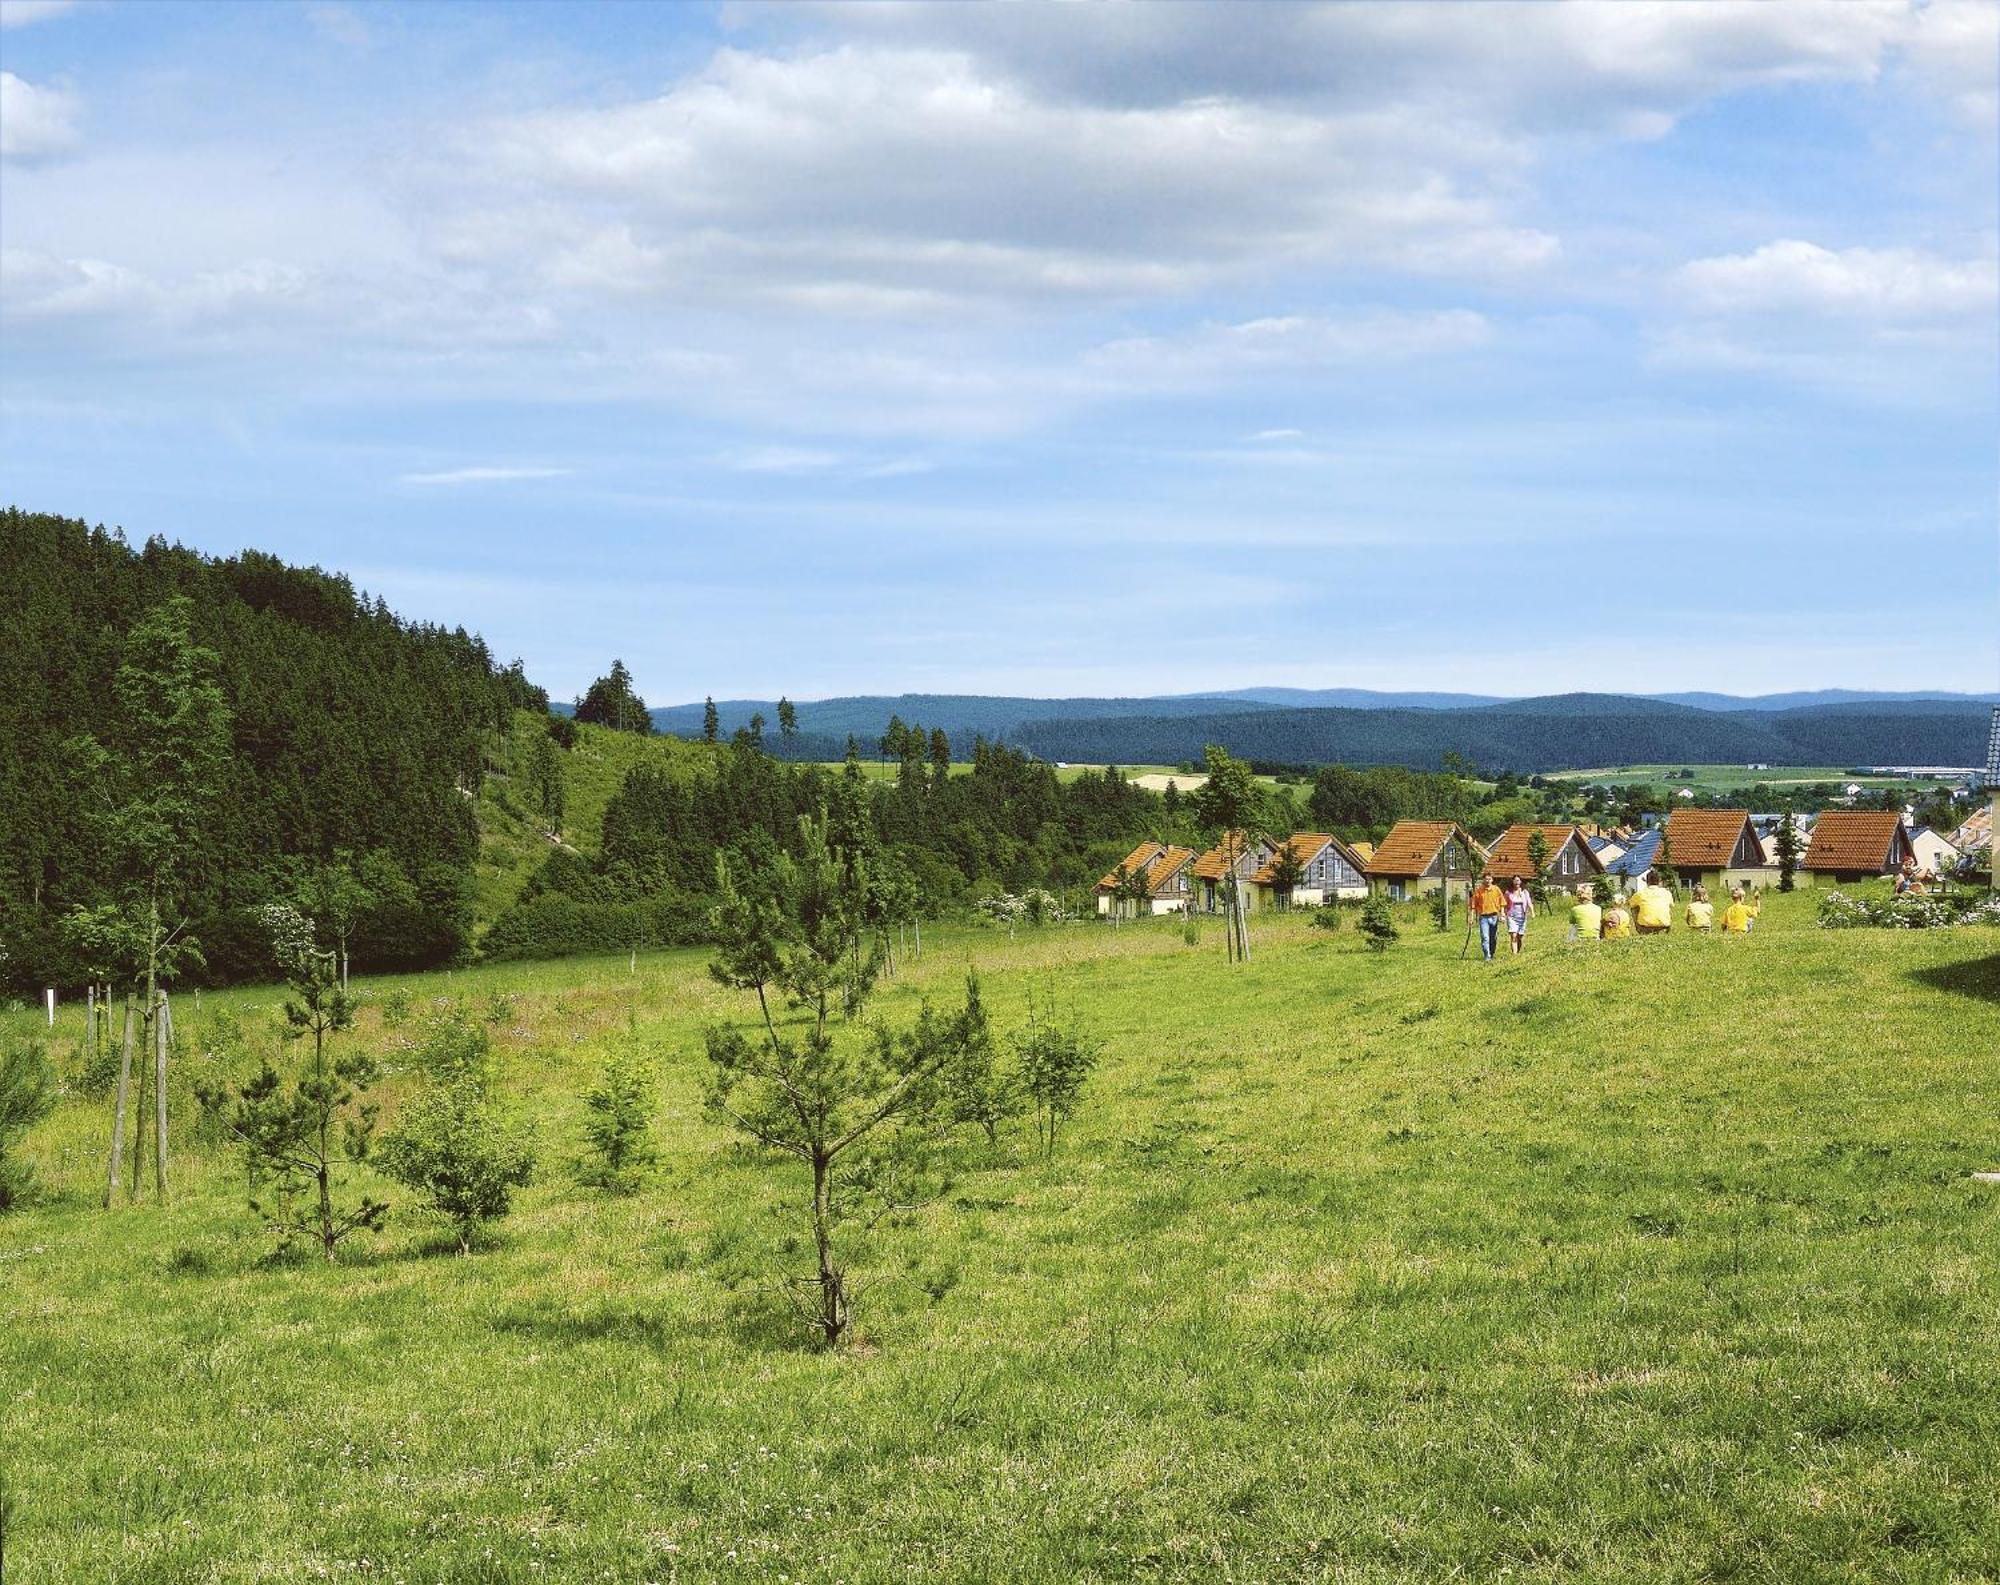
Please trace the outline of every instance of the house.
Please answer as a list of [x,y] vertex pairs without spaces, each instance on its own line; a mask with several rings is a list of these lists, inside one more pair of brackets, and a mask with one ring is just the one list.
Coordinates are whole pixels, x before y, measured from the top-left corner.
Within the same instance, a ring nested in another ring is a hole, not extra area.
[[1719,888],[1736,884],[1761,885],[1768,880],[1766,854],[1747,809],[1679,809],[1672,811],[1665,829],[1665,856],[1685,883],[1699,882]]
[[1251,838],[1241,830],[1225,833],[1217,844],[1198,856],[1191,865],[1190,907],[1202,913],[1219,914],[1226,911],[1228,898],[1227,877],[1233,868],[1247,907],[1250,903],[1251,878],[1273,853],[1273,845],[1261,838]]
[[1664,837],[1661,829],[1648,829],[1637,834],[1619,857],[1607,863],[1604,868],[1610,877],[1626,886],[1642,877],[1656,865]]
[[1919,872],[1929,872],[1942,876],[1956,871],[1964,856],[1963,852],[1944,836],[1924,825],[1908,830],[1909,839]]
[[1752,817],[1753,825],[1757,831],[1766,866],[1775,868],[1779,865],[1778,834],[1780,827],[1789,821],[1795,834],[1797,855],[1803,856],[1809,844],[1813,818],[1803,813],[1786,814],[1759,814]]
[[1278,889],[1276,867],[1279,850],[1275,849],[1251,877],[1254,896],[1262,906],[1317,906],[1332,898],[1358,899],[1367,896],[1368,886],[1361,860],[1350,848],[1328,834],[1304,833],[1291,836],[1286,845],[1300,867],[1300,880],[1284,895]]
[[1592,852],[1598,859],[1602,866],[1607,866],[1626,852],[1626,841],[1618,835],[1601,833],[1587,838]]
[[1800,865],[1801,875],[1838,881],[1853,881],[1868,877],[1894,875],[1912,855],[1908,833],[1899,815],[1892,811],[1830,810],[1821,814],[1815,823],[1810,844]]
[[[1148,841],[1140,844],[1124,861],[1101,879],[1096,888],[1098,914],[1109,915],[1136,907],[1138,911],[1158,915],[1186,910],[1190,896],[1190,870],[1195,857],[1193,849]],[[1144,903],[1128,903],[1117,896],[1121,880],[1143,873],[1146,895]]]
[[1993,815],[1990,807],[1982,807],[1974,810],[1948,837],[1950,844],[1964,855],[1992,847]]
[[1544,876],[1549,884],[1571,889],[1604,872],[1604,863],[1589,845],[1580,828],[1572,825],[1515,824],[1508,827],[1487,852],[1486,874],[1500,882],[1513,878],[1533,879],[1537,871],[1529,847],[1538,832],[1545,847]]
[[1470,856],[1481,851],[1473,838],[1455,822],[1403,820],[1391,827],[1363,868],[1370,885],[1398,901],[1446,888],[1453,895],[1463,894],[1470,877]]

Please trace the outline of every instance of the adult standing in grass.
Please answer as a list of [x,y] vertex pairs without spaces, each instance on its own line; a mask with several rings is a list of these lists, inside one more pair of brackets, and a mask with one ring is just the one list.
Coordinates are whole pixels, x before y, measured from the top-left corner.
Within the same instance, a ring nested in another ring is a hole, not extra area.
[[1532,895],[1521,876],[1512,879],[1505,901],[1505,917],[1507,922],[1511,954],[1518,955],[1522,952],[1528,920],[1535,910]]
[[1576,889],[1576,901],[1570,912],[1571,925],[1570,940],[1596,941],[1603,935],[1605,915],[1604,910],[1595,902],[1592,888],[1585,886]]
[[1501,917],[1505,908],[1505,897],[1498,885],[1489,877],[1482,876],[1468,899],[1468,908],[1477,922],[1483,961],[1491,961],[1495,956]]
[[1697,932],[1710,933],[1714,927],[1714,908],[1704,885],[1696,883],[1686,910],[1686,923]]
[[1673,895],[1660,881],[1658,870],[1648,870],[1642,885],[1635,890],[1631,900],[1634,925],[1639,935],[1665,934],[1672,929]]

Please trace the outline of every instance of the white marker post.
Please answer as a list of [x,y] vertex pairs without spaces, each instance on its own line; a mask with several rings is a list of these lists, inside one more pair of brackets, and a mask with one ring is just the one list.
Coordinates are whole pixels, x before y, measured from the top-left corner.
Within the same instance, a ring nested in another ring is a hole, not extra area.
[[48,1027],[53,1028],[55,1020],[56,993],[53,987],[45,989],[46,1009]]

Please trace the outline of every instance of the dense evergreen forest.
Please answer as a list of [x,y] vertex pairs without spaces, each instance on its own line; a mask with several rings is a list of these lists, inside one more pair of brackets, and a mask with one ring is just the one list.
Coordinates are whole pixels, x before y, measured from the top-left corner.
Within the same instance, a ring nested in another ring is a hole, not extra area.
[[[447,962],[467,948],[472,927],[467,884],[479,841],[472,805],[489,735],[506,731],[516,709],[547,706],[517,666],[501,668],[474,634],[406,622],[335,574],[290,567],[262,553],[213,560],[156,538],[134,548],[118,531],[11,509],[0,514],[0,943],[0,971],[13,985],[77,984],[112,968],[105,944],[73,928],[79,910],[117,909],[149,875],[168,873],[183,944],[199,944],[183,973],[218,980],[267,971],[265,934],[253,911],[267,901],[330,885],[355,917],[354,961],[380,967]],[[202,701],[224,740],[180,754],[190,708],[176,688]],[[170,627],[145,625],[170,607],[185,615],[182,652],[136,654],[138,632],[172,649]]]

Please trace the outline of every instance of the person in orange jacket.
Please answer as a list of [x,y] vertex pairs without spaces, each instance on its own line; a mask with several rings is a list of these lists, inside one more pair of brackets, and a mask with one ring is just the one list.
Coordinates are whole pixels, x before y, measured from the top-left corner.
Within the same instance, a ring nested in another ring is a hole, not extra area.
[[1477,922],[1483,961],[1492,961],[1496,953],[1500,921],[1506,905],[1505,893],[1489,878],[1483,876],[1475,886],[1468,899],[1468,906]]

